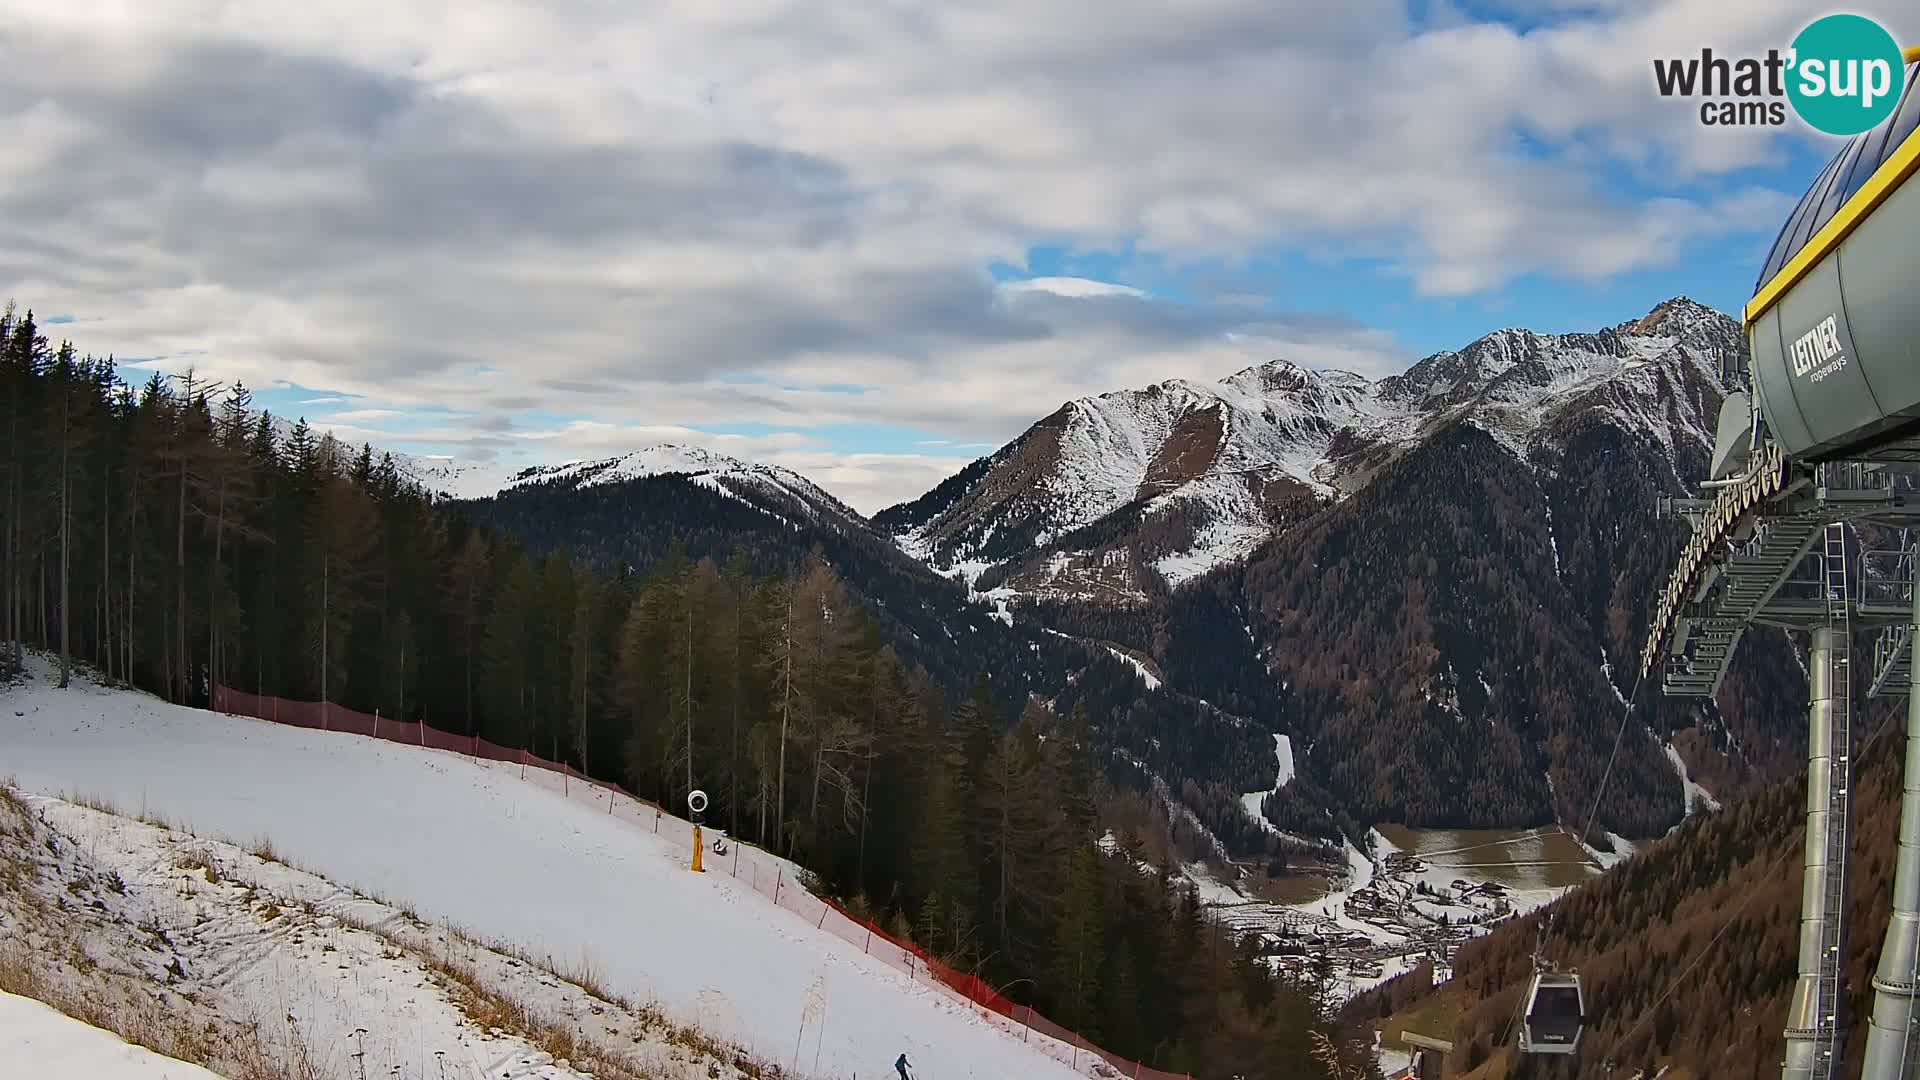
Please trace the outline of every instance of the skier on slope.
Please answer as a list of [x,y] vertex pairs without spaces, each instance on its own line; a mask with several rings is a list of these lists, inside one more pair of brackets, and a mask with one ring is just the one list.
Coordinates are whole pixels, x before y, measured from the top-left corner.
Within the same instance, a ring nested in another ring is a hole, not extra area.
[[914,1080],[910,1070],[910,1064],[905,1053],[902,1053],[896,1061],[895,1066],[901,1080]]

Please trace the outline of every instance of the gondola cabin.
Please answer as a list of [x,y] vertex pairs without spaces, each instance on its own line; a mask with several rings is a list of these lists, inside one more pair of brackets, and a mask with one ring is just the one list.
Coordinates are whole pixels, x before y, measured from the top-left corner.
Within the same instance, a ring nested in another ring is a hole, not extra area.
[[1584,998],[1579,977],[1576,973],[1539,972],[1535,974],[1529,986],[1519,1043],[1519,1050],[1525,1054],[1572,1055],[1578,1052],[1585,1021]]

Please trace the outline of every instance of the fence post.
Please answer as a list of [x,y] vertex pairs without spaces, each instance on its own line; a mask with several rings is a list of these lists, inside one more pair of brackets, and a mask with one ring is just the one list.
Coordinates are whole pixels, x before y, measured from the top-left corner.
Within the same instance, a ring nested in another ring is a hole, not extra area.
[[379,729],[380,711],[377,707],[374,714],[374,733],[373,738],[379,739]]
[[782,866],[777,874],[776,889],[774,896],[774,901],[778,906],[779,894],[783,878],[784,869]]
[[867,933],[863,947],[863,953],[870,953],[870,947],[872,935],[872,929],[870,924],[867,929]]

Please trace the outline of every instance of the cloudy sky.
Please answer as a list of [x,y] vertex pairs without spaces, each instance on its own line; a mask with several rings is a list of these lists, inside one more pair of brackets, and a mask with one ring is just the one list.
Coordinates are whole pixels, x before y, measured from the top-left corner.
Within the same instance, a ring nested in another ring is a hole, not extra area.
[[[1343,0],[1333,3],[1274,0],[545,0],[0,0],[0,298],[12,296],[81,347],[138,368],[185,369],[255,386],[260,404],[393,449],[509,464],[596,456],[670,439],[795,466],[863,510],[916,494],[1072,397],[1176,377],[1211,379],[1274,357],[1380,375],[1504,325],[1581,330],[1623,321],[1678,293],[1736,310],[1781,219],[1836,144],[1806,131],[1705,130],[1692,107],[1653,94],[1652,58],[1781,47],[1821,9],[1775,0]],[[1920,18],[1856,7],[1920,41]]]

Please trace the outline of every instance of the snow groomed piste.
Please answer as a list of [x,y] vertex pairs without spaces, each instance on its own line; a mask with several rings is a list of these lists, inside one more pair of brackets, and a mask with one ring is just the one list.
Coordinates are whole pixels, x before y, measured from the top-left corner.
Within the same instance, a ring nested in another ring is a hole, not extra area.
[[724,858],[707,853],[707,874],[689,872],[692,823],[519,751],[331,707],[222,694],[221,705],[281,714],[277,724],[168,705],[145,695],[78,684],[66,693],[35,686],[8,695],[16,716],[0,729],[0,769],[25,790],[101,797],[168,818],[204,835],[271,842],[288,860],[490,939],[507,941],[561,969],[591,969],[613,990],[639,1000],[655,1000],[676,1016],[806,1076],[881,1076],[896,1055],[908,1051],[922,1080],[962,1077],[1175,1077],[1106,1054],[1009,1001],[1010,1016],[983,1006],[937,978],[925,959],[824,903],[795,882],[796,866],[752,846],[733,842]]

